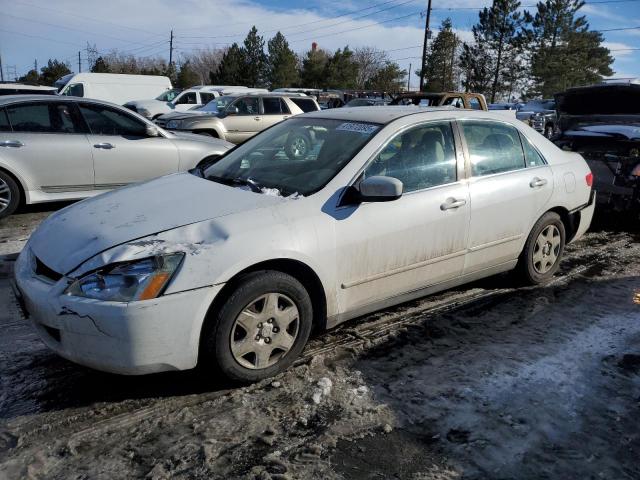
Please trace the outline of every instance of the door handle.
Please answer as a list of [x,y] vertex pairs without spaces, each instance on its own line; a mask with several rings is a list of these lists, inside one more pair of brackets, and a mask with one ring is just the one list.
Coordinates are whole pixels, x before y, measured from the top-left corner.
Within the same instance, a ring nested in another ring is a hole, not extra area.
[[260,121],[261,119],[261,117],[257,116],[255,117],[254,118],[255,121]]
[[20,141],[16,140],[8,140],[0,142],[0,146],[2,147],[6,147],[19,148],[25,145]]
[[103,149],[112,149],[116,146],[110,143],[104,142],[105,143],[100,143],[94,144],[94,148]]
[[455,209],[465,205],[467,203],[465,199],[457,199],[450,197],[440,206],[441,210],[446,211],[444,210]]
[[547,180],[536,177],[530,182],[530,187],[533,188],[539,187],[543,186],[547,184]]

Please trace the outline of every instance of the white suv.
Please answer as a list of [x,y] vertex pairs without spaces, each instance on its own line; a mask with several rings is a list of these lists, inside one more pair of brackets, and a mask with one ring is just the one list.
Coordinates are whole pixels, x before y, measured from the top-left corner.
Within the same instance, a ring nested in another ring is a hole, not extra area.
[[215,98],[229,92],[242,91],[247,90],[247,87],[239,86],[201,86],[192,87],[181,92],[170,101],[168,102],[157,99],[132,101],[124,104],[125,107],[136,112],[149,119],[153,120],[163,114],[169,113],[173,111],[183,112],[202,105],[206,104]]

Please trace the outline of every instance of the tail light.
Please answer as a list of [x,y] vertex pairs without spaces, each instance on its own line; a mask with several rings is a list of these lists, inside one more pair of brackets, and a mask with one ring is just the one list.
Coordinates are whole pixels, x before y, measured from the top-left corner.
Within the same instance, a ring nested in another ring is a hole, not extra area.
[[592,187],[594,177],[592,172],[590,172],[586,175],[585,179],[587,186]]

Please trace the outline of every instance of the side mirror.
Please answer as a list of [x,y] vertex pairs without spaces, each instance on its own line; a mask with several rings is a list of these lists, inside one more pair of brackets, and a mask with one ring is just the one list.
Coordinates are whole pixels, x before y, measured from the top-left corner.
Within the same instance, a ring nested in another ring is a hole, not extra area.
[[159,136],[159,131],[157,127],[151,125],[147,125],[145,130],[146,136],[151,137],[155,137]]
[[226,109],[226,114],[229,115],[236,115],[240,112],[239,111],[238,107],[234,106],[231,106]]
[[392,177],[384,176],[373,176],[363,180],[359,185],[359,201],[376,202],[392,201],[401,197],[403,192],[403,185],[400,180]]

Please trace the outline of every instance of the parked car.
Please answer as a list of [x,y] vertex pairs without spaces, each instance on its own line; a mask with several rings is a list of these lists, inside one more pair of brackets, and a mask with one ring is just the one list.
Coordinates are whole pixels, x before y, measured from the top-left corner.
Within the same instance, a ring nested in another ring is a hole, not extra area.
[[204,161],[229,149],[232,145],[224,141],[168,132],[122,107],[109,103],[71,97],[32,95],[0,96],[0,218],[11,214],[21,202],[28,204],[64,200],[80,199],[131,183],[170,173],[189,169]]
[[311,111],[320,110],[317,102],[311,97],[302,94],[288,93],[250,93],[236,93],[220,97],[210,102],[205,106],[192,111],[181,113],[177,112],[161,116],[156,120],[157,124],[171,130],[186,131],[223,139],[235,143],[241,143],[261,131],[291,116]]
[[197,108],[224,94],[236,92],[247,92],[252,91],[267,92],[267,89],[251,89],[241,86],[219,86],[195,86],[183,91],[170,101],[146,100],[139,100],[125,103],[124,106],[142,115],[147,119],[154,120],[162,115],[173,111],[178,112],[183,112]]
[[127,102],[140,98],[155,98],[168,90],[172,89],[171,80],[165,76],[117,74],[107,73],[86,73],[69,74],[58,79],[55,83],[60,95],[79,97],[107,101],[121,105]]
[[488,110],[517,110],[519,106],[519,104],[515,103],[494,103],[488,105]]
[[[164,177],[84,201],[51,215],[33,234],[14,265],[17,293],[44,343],[64,357],[96,369],[132,374],[215,366],[224,375],[239,381],[255,381],[276,374],[291,364],[302,351],[313,328],[332,327],[353,317],[515,268],[524,280],[533,284],[548,281],[557,270],[566,243],[579,239],[589,225],[594,211],[590,172],[581,155],[561,150],[517,120],[502,121],[489,113],[413,107],[365,107],[315,112],[287,119],[223,155],[209,167]],[[283,140],[299,129],[316,130],[319,144],[303,158],[289,158]]]
[[9,95],[23,95],[30,94],[53,95],[57,93],[57,89],[54,87],[41,86],[24,84],[14,83],[0,83],[0,96]]
[[413,91],[397,94],[390,103],[390,105],[401,105],[432,106],[451,106],[459,108],[478,110],[488,110],[486,101],[484,95],[475,93],[461,92],[443,92],[439,93],[433,92],[426,92]]
[[583,155],[595,175],[596,181],[594,187],[598,192],[599,204],[615,210],[628,212],[636,215],[640,214],[640,82],[614,82],[586,87],[573,88],[556,95],[559,116],[558,133],[553,140],[561,148],[577,152]]
[[556,105],[554,99],[545,99],[541,100],[531,100],[520,107],[516,114],[517,118],[527,124],[546,137],[551,138],[554,134],[556,123]]

